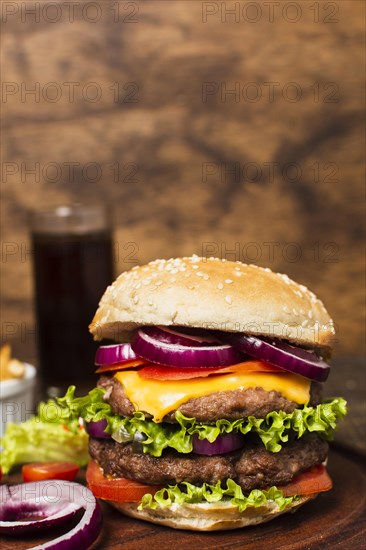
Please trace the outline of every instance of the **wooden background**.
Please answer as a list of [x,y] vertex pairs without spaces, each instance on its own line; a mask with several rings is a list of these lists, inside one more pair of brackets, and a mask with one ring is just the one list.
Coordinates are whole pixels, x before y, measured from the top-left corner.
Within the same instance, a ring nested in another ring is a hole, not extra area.
[[[337,355],[361,355],[363,343],[363,255],[362,232],[363,194],[363,82],[364,4],[358,0],[282,3],[271,12],[264,2],[143,1],[139,2],[78,2],[72,13],[64,2],[2,2],[3,117],[2,174],[2,340],[13,339],[17,355],[36,361],[33,329],[32,268],[26,212],[36,206],[91,200],[105,201],[113,207],[116,245],[116,272],[158,257],[206,253],[265,265],[284,272],[312,288],[324,300],[338,327]],[[224,93],[236,87],[240,95]],[[240,10],[231,15],[226,10]]]

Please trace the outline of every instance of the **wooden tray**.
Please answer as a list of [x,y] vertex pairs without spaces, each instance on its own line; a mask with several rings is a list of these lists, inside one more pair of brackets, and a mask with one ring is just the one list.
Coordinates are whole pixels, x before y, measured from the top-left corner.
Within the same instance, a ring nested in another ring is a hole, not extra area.
[[[135,520],[125,517],[103,502],[104,522],[103,530],[98,540],[93,546],[93,550],[112,549],[122,548],[128,550],[172,549],[177,550],[235,549],[248,550],[272,549],[291,550],[304,549],[308,550],[330,548],[360,550],[366,547],[365,495],[366,483],[366,475],[362,459],[359,455],[333,448],[330,453],[328,470],[334,482],[335,488],[331,491],[318,496],[316,500],[306,505],[293,514],[287,514],[260,526],[221,532],[202,533],[170,529]],[[29,548],[50,539],[43,538],[16,539],[12,537],[3,537],[1,545],[2,550],[17,550]]]

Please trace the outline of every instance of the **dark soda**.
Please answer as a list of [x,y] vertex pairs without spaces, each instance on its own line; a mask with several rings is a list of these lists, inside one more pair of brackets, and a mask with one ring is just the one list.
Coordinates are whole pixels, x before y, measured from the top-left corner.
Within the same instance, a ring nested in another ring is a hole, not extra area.
[[97,231],[84,234],[48,234],[33,232],[33,238],[35,273],[36,308],[38,343],[42,389],[56,387],[55,393],[62,393],[71,383],[86,389],[90,389],[95,386],[94,359],[97,346],[88,330],[89,325],[97,308],[99,301],[107,286],[113,281],[112,240],[110,231]]

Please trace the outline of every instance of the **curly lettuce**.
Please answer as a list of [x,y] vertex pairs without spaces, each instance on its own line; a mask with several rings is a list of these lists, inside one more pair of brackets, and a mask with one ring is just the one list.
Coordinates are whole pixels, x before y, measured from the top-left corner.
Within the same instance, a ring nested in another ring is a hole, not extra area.
[[220,481],[213,485],[204,483],[202,486],[196,486],[188,482],[184,482],[179,485],[169,486],[158,491],[154,495],[148,494],[144,495],[138,509],[141,510],[146,507],[153,509],[170,506],[173,504],[190,504],[203,503],[226,502],[238,507],[239,512],[243,512],[248,508],[256,508],[268,505],[274,505],[281,511],[291,506],[294,501],[299,500],[296,496],[285,497],[282,492],[274,486],[267,490],[252,490],[246,497],[243,493],[241,487],[232,480],[228,478],[225,489],[222,485]]
[[269,413],[263,420],[252,416],[232,421],[222,419],[213,424],[207,424],[199,422],[194,418],[188,418],[179,411],[176,412],[176,424],[163,423],[155,423],[140,411],[134,413],[133,417],[120,417],[114,414],[111,407],[103,398],[105,390],[101,388],[95,388],[85,397],[74,397],[75,387],[71,386],[64,397],[57,400],[60,419],[74,424],[81,417],[86,422],[95,421],[105,418],[108,424],[106,431],[111,434],[114,439],[120,442],[132,441],[136,432],[144,434],[143,449],[145,453],[159,458],[165,448],[172,448],[181,453],[190,453],[193,449],[192,440],[194,436],[214,442],[220,434],[235,432],[257,434],[269,452],[279,452],[284,442],[288,441],[290,434],[294,434],[298,439],[308,432],[317,432],[329,441],[332,437],[338,421],[347,414],[346,400],[336,397],[314,407],[306,405],[290,413],[286,413],[282,411]]
[[0,456],[0,465],[3,473],[7,474],[14,466],[29,462],[62,461],[69,461],[74,462],[82,466],[86,465],[89,459],[88,450],[88,436],[78,420],[60,419],[60,411],[56,404],[51,401],[47,403],[41,403],[39,407],[38,416],[34,416],[21,424],[8,424],[4,435],[0,440],[1,451]]

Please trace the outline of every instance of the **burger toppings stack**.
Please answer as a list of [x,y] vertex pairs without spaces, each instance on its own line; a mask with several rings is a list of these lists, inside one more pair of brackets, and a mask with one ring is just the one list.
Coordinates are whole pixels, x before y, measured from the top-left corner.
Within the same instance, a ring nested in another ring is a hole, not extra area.
[[75,397],[75,387],[70,387],[66,395],[58,401],[65,418],[82,418],[90,437],[89,450],[92,459],[87,470],[87,482],[95,496],[109,501],[123,513],[156,523],[193,530],[229,529],[264,522],[284,512],[293,510],[333,486],[325,468],[329,443],[337,423],[347,412],[343,398],[324,399],[322,386],[330,371],[328,362],[334,333],[333,323],[323,305],[312,292],[283,275],[256,266],[216,259],[193,257],[155,261],[122,274],[105,292],[89,329],[97,340],[106,339],[115,343],[100,346],[96,357],[97,387],[84,397]]

